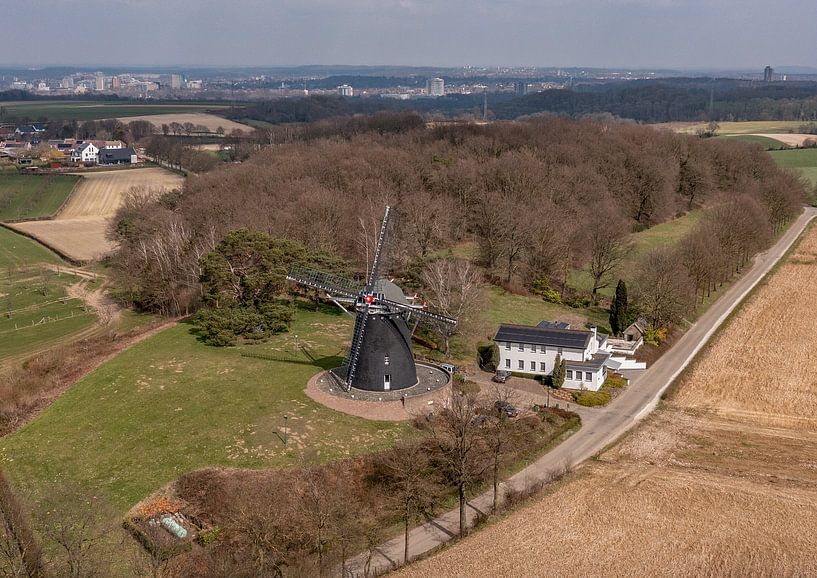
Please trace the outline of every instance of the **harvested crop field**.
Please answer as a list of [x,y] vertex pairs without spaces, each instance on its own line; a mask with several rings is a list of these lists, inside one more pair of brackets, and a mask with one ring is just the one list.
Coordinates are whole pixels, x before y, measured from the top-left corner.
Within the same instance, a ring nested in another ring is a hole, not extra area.
[[214,133],[220,126],[228,133],[234,130],[251,131],[252,127],[214,115],[205,113],[173,113],[171,114],[148,115],[142,116],[135,116],[117,119],[126,122],[130,122],[138,120],[144,120],[150,122],[159,129],[162,124],[169,124],[174,122],[182,124],[190,122],[196,125],[202,125]]
[[399,573],[408,576],[482,576],[489,567],[492,575],[579,575],[583,576],[650,575],[817,575],[817,417],[817,355],[811,354],[817,323],[810,311],[817,296],[817,227],[807,231],[797,249],[747,302],[683,378],[674,395],[631,434],[545,496],[456,545]]
[[767,134],[763,134],[747,135],[750,136],[756,136],[769,138],[775,140],[792,147],[801,147],[810,142],[817,142],[817,135],[809,134],[785,133],[771,133]]
[[83,262],[97,260],[115,248],[105,236],[110,219],[122,204],[127,192],[137,186],[158,193],[181,186],[183,178],[176,174],[160,168],[107,171],[83,174],[83,178],[61,212],[54,220],[16,223],[12,227],[34,238],[73,260]]

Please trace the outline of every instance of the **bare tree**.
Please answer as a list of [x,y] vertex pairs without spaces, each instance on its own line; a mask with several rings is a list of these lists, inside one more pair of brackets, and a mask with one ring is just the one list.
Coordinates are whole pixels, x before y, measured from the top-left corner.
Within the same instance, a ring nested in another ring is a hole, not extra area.
[[613,277],[612,274],[626,257],[629,251],[629,246],[626,240],[626,232],[620,220],[615,218],[604,210],[599,210],[589,221],[587,225],[587,244],[590,255],[589,270],[593,280],[592,293],[593,302],[597,302],[597,290],[608,287]]
[[461,332],[472,323],[484,304],[484,292],[480,274],[477,269],[471,262],[461,259],[443,259],[431,263],[424,270],[422,276],[428,291],[429,301],[436,310],[458,320],[457,325],[435,324],[435,328],[444,340],[444,354],[450,355],[450,337]]
[[467,488],[483,474],[487,466],[485,441],[479,417],[482,409],[475,395],[452,394],[450,406],[434,417],[431,422],[430,431],[440,469],[452,485],[457,489],[459,508],[459,524],[460,536],[467,532],[466,505]]
[[39,543],[30,525],[27,513],[20,500],[15,494],[4,472],[0,469],[0,514],[2,518],[2,528],[0,528],[0,555],[6,562],[9,576],[24,576],[28,578],[39,578],[45,575],[42,551]]
[[640,309],[655,328],[679,322],[690,309],[694,299],[694,286],[687,272],[675,251],[667,249],[659,249],[650,253],[643,265],[637,280],[638,293],[637,297]]
[[419,443],[403,443],[396,446],[384,456],[381,465],[393,509],[400,517],[404,527],[404,562],[409,563],[409,536],[412,523],[420,516],[429,512],[433,505],[437,489],[430,479],[430,462],[427,450]]
[[490,419],[486,421],[485,434],[486,443],[490,457],[493,492],[492,508],[495,512],[498,507],[498,491],[500,470],[506,455],[513,441],[514,425],[505,410],[506,406],[515,404],[516,397],[511,389],[495,383],[490,392],[489,400],[492,404],[493,411]]

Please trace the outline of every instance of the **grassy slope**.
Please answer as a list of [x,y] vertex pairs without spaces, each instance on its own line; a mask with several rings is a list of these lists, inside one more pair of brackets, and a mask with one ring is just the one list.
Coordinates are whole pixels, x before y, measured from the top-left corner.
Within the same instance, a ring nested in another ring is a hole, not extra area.
[[[804,123],[800,121],[743,121],[739,122],[719,122],[718,135],[730,135],[760,133],[784,133],[792,131],[797,131]],[[697,130],[706,128],[707,123],[691,124],[679,123],[679,132],[691,134],[695,134]]]
[[[184,324],[168,330],[129,349],[79,382],[29,425],[3,441],[2,460],[19,485],[35,492],[57,478],[77,482],[110,501],[122,514],[137,501],[185,471],[210,465],[245,467],[288,466],[302,464],[304,454],[331,459],[386,446],[408,428],[404,425],[367,421],[328,410],[307,398],[302,391],[309,377],[321,369],[297,349],[300,343],[325,366],[334,364],[351,327],[348,319],[328,310],[318,313],[299,309],[292,331],[262,345],[217,349],[200,344]],[[284,448],[280,435],[283,414],[289,415],[289,446]],[[282,361],[241,357],[247,351],[275,356]]]
[[[657,248],[671,246],[679,242],[699,222],[703,215],[703,211],[697,210],[688,213],[682,217],[668,221],[632,235],[632,249],[628,256],[618,269],[622,272],[630,274],[636,270],[639,264],[649,253]],[[592,278],[587,270],[573,270],[567,282],[573,287],[588,292],[592,289]],[[602,295],[610,296],[614,294],[616,282],[612,281],[609,287],[599,290]]]
[[52,216],[60,207],[70,194],[80,177],[73,175],[5,175],[0,180],[0,220],[11,220],[34,219]]
[[797,150],[777,151],[771,151],[770,153],[777,163],[784,168],[793,168],[799,170],[813,184],[817,185],[817,149],[795,149]]
[[718,138],[728,139],[732,141],[737,141],[750,143],[759,145],[766,150],[784,150],[790,148],[789,146],[775,139],[763,136],[753,135],[725,135]]
[[[6,229],[0,228],[0,323],[0,364],[12,357],[26,354],[60,342],[92,326],[94,322],[94,316],[84,312],[82,305],[77,299],[67,299],[60,304],[59,299],[65,296],[65,287],[77,281],[74,276],[44,270],[43,264],[65,265],[57,256],[40,245]],[[7,313],[8,309],[14,310],[10,319]],[[50,319],[59,321],[44,323]]]
[[117,117],[123,117],[173,113],[204,112],[227,107],[222,105],[208,103],[204,104],[150,104],[126,102],[66,101],[30,101],[32,102],[9,103],[0,102],[0,106],[5,106],[5,120],[29,118],[35,120],[41,117],[63,120],[94,120]]

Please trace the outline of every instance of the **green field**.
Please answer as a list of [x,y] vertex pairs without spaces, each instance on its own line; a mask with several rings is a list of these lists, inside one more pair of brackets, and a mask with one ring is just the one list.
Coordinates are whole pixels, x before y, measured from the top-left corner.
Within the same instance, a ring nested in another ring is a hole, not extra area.
[[[652,251],[658,248],[673,246],[679,242],[690,232],[703,216],[703,210],[693,210],[681,217],[660,224],[631,235],[632,245],[630,252],[619,268],[620,272],[634,273],[642,260]],[[592,278],[586,269],[572,270],[568,278],[568,283],[571,287],[587,292],[592,291]],[[608,297],[614,295],[616,281],[612,281],[608,287],[599,290],[600,294]]]
[[[741,121],[737,122],[720,122],[717,134],[722,136],[725,135],[731,135],[761,133],[779,133],[798,132],[801,126],[806,123],[799,121]],[[700,129],[706,129],[708,123],[669,123],[680,132],[690,134],[695,134]]]
[[152,103],[89,101],[26,101],[4,102],[0,101],[1,112],[0,117],[1,122],[26,120],[35,121],[42,118],[58,120],[75,120],[79,121],[161,114],[201,112],[207,112],[225,108],[229,105],[214,103]]
[[500,323],[507,323],[529,325],[535,325],[543,320],[572,322],[573,328],[581,328],[582,323],[587,322],[603,327],[609,324],[607,310],[595,307],[584,309],[573,309],[568,306],[546,302],[541,297],[516,295],[509,293],[498,287],[490,287],[487,314],[487,319],[494,332]]
[[93,329],[95,325],[95,316],[85,310],[80,300],[66,298],[66,286],[79,282],[77,278],[64,272],[59,273],[45,265],[66,265],[58,257],[40,245],[6,229],[0,227],[0,322],[0,365],[14,358],[22,357],[60,343]]
[[81,177],[73,175],[18,175],[11,174],[0,176],[0,221],[27,220],[50,217],[61,207]]
[[[132,347],[81,380],[30,424],[4,440],[1,456],[5,466],[20,486],[35,494],[56,479],[76,483],[108,501],[121,515],[145,496],[187,471],[211,465],[251,468],[302,465],[306,455],[325,461],[387,446],[408,429],[407,425],[368,421],[329,410],[306,397],[303,390],[309,377],[324,368],[335,364],[351,328],[349,318],[328,307],[321,312],[299,308],[291,332],[275,337],[264,345],[215,348],[204,345],[190,334],[188,325],[178,325]],[[283,415],[289,415],[289,439],[286,448],[282,441]],[[246,353],[266,355],[267,359],[241,356]]]
[[813,185],[817,185],[817,149],[796,149],[784,151],[771,151],[770,153],[777,163],[784,168],[791,168],[799,170]]
[[775,139],[763,136],[755,135],[723,135],[716,138],[728,139],[732,141],[736,141],[745,142],[758,145],[767,150],[785,150],[790,148],[789,146]]

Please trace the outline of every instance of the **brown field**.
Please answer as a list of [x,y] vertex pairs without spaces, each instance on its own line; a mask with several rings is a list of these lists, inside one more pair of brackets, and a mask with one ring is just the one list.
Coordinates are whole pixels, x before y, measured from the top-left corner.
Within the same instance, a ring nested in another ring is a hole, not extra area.
[[788,146],[797,147],[802,147],[806,141],[817,141],[817,135],[807,134],[769,133],[767,134],[753,134],[747,136],[760,136],[770,138],[779,141]]
[[162,124],[168,124],[175,122],[182,124],[190,122],[196,125],[204,125],[211,131],[215,132],[219,126],[223,127],[227,134],[233,130],[252,131],[252,127],[214,115],[205,113],[175,113],[171,114],[165,114],[125,117],[117,119],[126,123],[138,120],[143,120],[153,123],[159,130]]
[[95,260],[115,249],[113,244],[106,239],[106,232],[110,219],[121,205],[127,192],[134,187],[143,187],[156,192],[182,186],[183,177],[160,168],[107,171],[83,174],[83,178],[61,212],[53,221],[34,221],[15,224],[14,228],[23,232],[77,261],[88,261]]
[[746,303],[684,378],[675,395],[631,434],[549,494],[456,545],[399,573],[408,576],[472,576],[489,574],[493,576],[758,575],[817,575],[817,418],[817,354],[812,353],[817,321],[811,310],[817,296],[817,228],[811,228],[783,266]]

